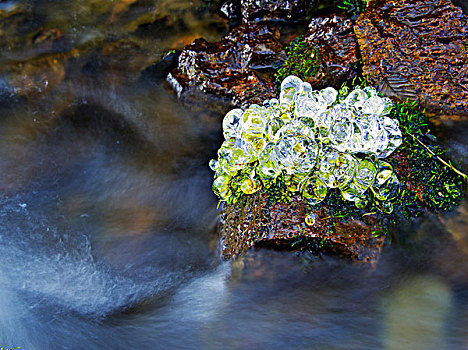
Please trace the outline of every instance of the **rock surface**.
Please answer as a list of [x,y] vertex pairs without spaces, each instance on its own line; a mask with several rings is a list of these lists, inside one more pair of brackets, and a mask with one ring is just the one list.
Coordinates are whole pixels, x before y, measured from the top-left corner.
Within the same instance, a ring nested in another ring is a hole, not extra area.
[[263,246],[293,250],[301,249],[308,242],[316,246],[320,251],[333,253],[350,259],[357,262],[375,264],[385,241],[385,236],[375,237],[371,232],[377,228],[377,222],[373,222],[374,226],[355,220],[345,222],[332,217],[325,206],[314,212],[316,222],[311,226],[305,225],[306,207],[298,197],[293,200],[294,205],[282,203],[270,204],[265,194],[257,194],[247,198],[246,203],[234,205],[226,205],[223,212],[221,225],[222,243],[222,256],[227,259],[234,259],[243,254],[249,248],[256,246]]
[[403,99],[418,100],[421,105],[432,111],[442,111],[448,114],[468,115],[468,106],[465,102],[468,98],[468,18],[448,0],[431,0],[427,1],[411,0],[376,0],[369,3],[367,11],[358,18],[355,29],[363,60],[363,72],[371,84],[380,87],[383,93]]
[[234,106],[246,107],[252,103],[262,103],[266,99],[275,97],[273,81],[269,75],[275,67],[279,66],[285,59],[285,54],[279,41],[280,34],[278,30],[264,25],[245,24],[235,29],[220,42],[210,43],[202,39],[198,39],[184,49],[179,57],[178,67],[168,75],[168,81],[180,97],[185,94],[196,92],[206,93],[226,99]]
[[316,49],[320,64],[318,71],[314,76],[309,78],[308,81],[315,89],[320,89],[332,86],[336,88],[340,87],[342,83],[352,80],[357,74],[357,65],[358,59],[357,55],[356,40],[351,20],[343,15],[333,15],[329,17],[321,17],[313,18],[309,26],[309,30],[304,39],[307,42]]
[[260,21],[264,20],[268,21],[291,20],[297,20],[306,15],[309,11],[314,1],[312,0],[227,0],[221,7],[221,12],[227,16],[231,20],[238,20],[240,19],[245,23],[253,21]]

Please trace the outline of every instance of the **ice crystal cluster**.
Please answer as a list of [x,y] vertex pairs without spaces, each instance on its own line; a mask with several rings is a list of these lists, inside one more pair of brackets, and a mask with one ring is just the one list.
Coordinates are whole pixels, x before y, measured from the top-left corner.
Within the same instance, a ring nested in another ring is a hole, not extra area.
[[337,91],[330,87],[315,92],[308,83],[295,76],[288,76],[282,81],[279,99],[266,100],[262,106],[254,104],[245,110],[234,109],[227,113],[223,121],[223,132],[225,140],[218,151],[218,160],[210,160],[210,167],[215,173],[213,191],[222,200],[233,204],[241,194],[251,194],[274,185],[279,176],[290,192],[300,192],[302,199],[313,206],[324,200],[329,190],[337,188],[345,199],[354,203],[359,207],[364,207],[371,193],[387,213],[392,210],[391,200],[397,196],[399,191],[399,180],[388,163],[383,160],[403,142],[398,121],[387,117],[394,104],[390,99],[379,97],[373,87],[357,88],[349,92],[347,88]]

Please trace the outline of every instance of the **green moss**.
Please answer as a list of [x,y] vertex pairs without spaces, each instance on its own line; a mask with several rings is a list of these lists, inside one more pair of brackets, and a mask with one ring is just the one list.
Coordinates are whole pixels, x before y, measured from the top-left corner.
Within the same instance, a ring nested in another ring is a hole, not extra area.
[[368,203],[365,208],[359,209],[354,204],[343,199],[338,191],[329,191],[325,200],[317,206],[309,208],[316,211],[322,204],[329,209],[330,217],[343,220],[354,219],[366,221],[367,217],[375,217],[382,226],[382,230],[375,231],[375,235],[387,234],[391,225],[395,225],[411,218],[420,216],[428,212],[440,212],[450,210],[459,205],[466,192],[466,176],[459,174],[446,157],[446,151],[438,145],[435,137],[430,134],[429,123],[420,107],[414,103],[395,103],[395,107],[392,111],[390,117],[399,121],[403,139],[402,145],[386,160],[398,171],[403,172],[399,177],[401,184],[400,196],[393,202],[394,210],[390,213],[381,212],[381,204],[373,195],[371,191],[366,191]]
[[275,75],[277,86],[280,86],[282,81],[289,75],[296,75],[304,81],[306,81],[317,73],[320,65],[320,59],[318,56],[318,52],[311,44],[304,40],[304,36],[299,36],[292,41],[286,48],[287,58],[285,62]]
[[[403,186],[402,193],[397,203],[401,210],[403,215],[407,218],[421,215],[425,210],[434,211],[445,211],[450,210],[457,206],[463,198],[466,190],[466,176],[459,174],[446,157],[446,152],[437,142],[436,138],[430,135],[428,120],[418,106],[414,103],[397,103],[392,111],[392,117],[399,120],[403,138],[403,143],[397,151],[406,161],[409,175],[405,182],[412,185]],[[399,166],[397,158],[390,162],[394,167]]]
[[359,15],[365,11],[367,4],[367,0],[335,0],[335,7],[339,10],[344,10],[353,21],[355,21]]

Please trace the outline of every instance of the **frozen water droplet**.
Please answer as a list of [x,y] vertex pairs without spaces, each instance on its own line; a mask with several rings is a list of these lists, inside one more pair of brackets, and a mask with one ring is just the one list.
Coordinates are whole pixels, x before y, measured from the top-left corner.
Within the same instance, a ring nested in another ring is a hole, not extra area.
[[209,165],[210,169],[216,172],[217,169],[219,165],[219,162],[217,160],[213,159],[211,159],[209,163]]
[[274,144],[272,143],[268,143],[263,151],[258,158],[259,162],[258,171],[261,176],[272,178],[276,178],[281,172],[278,162],[273,152]]
[[396,175],[392,170],[391,165],[385,162],[380,162],[378,170],[373,184],[371,188],[376,198],[381,201],[387,201],[393,199],[397,197],[399,193],[400,184],[398,179]]
[[290,75],[284,79],[281,85],[280,102],[290,104],[293,100],[295,93],[300,92],[301,92],[303,88],[303,84],[302,80],[298,77],[293,75]]
[[334,148],[342,152],[348,151],[351,146],[349,141],[354,137],[354,131],[353,124],[348,118],[339,119],[334,121],[330,128],[329,139]]
[[375,88],[370,86],[368,86],[363,89],[363,90],[367,95],[369,98],[372,97],[377,96],[377,92]]
[[313,213],[308,213],[305,218],[305,222],[308,226],[312,226],[315,225],[317,218],[316,220],[316,215]]
[[280,138],[275,146],[273,151],[280,166],[286,173],[291,175],[297,173],[305,174],[312,170],[315,165],[318,152],[318,146],[316,142],[308,137],[297,134],[287,134]]
[[355,89],[349,93],[349,94],[345,99],[345,104],[349,107],[354,107],[358,109],[360,109],[365,101],[366,101],[368,97],[367,93],[363,91],[364,90],[357,88],[359,89]]
[[352,201],[354,202],[359,200],[363,195],[365,191],[360,186],[359,187],[355,181],[352,181],[340,188],[341,194],[344,199],[348,201]]
[[241,191],[246,194],[252,194],[260,190],[261,186],[261,182],[256,179],[252,177],[248,177],[244,179],[241,185]]
[[315,205],[323,201],[327,194],[327,187],[317,176],[313,176],[306,179],[303,183],[301,187],[301,193],[303,198],[311,205]]
[[243,113],[243,109],[234,109],[232,110],[226,114],[223,120],[223,134],[226,140],[232,137],[239,137],[240,121],[242,117]]
[[219,198],[223,200],[227,200],[230,197],[231,193],[230,184],[232,177],[226,174],[221,174],[223,175],[216,176],[212,185],[213,191]]
[[356,168],[353,181],[356,182],[357,186],[360,187],[364,192],[373,184],[377,171],[374,163],[367,159],[363,159],[365,160],[361,160]]
[[374,96],[369,98],[362,104],[362,107],[361,112],[365,114],[376,115],[381,115],[381,114],[384,110],[386,106],[383,99],[378,96]]
[[331,87],[328,87],[320,91],[321,96],[327,106],[331,106],[336,100],[338,93],[335,89]]
[[352,179],[357,165],[357,160],[348,153],[340,152],[332,148],[327,148],[324,152],[319,165],[319,178],[330,188],[342,187]]
[[385,158],[395,151],[402,143],[402,136],[400,128],[399,130],[399,125],[397,120],[392,119],[388,117],[384,117],[381,123],[381,125],[385,133],[387,142],[386,147],[380,147],[379,158]]

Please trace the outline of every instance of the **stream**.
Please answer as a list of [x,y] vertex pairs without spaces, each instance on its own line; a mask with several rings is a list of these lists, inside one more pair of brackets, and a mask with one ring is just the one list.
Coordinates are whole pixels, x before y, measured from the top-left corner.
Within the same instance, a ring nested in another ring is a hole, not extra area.
[[[214,42],[227,33],[229,27],[207,1],[197,0],[73,0],[0,1],[0,113],[0,348],[43,349],[377,349],[468,349],[468,201],[464,201],[458,210],[443,214],[441,219],[426,217],[407,224],[385,248],[375,270],[355,265],[336,257],[301,255],[264,249],[253,250],[236,262],[222,261],[219,256],[217,230],[217,200],[211,190],[213,175],[208,166],[222,140],[220,116],[180,103],[163,79],[141,80],[141,71],[172,49],[180,49],[198,36]],[[439,134],[453,156],[463,159],[465,170],[468,166],[468,123],[445,124]]]

